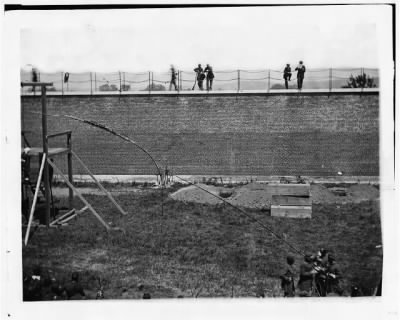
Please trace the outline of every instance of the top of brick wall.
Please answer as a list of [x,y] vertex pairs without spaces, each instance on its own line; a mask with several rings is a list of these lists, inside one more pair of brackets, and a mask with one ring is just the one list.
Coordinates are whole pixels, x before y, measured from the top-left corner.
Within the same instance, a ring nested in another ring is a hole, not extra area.
[[[227,96],[238,95],[242,96],[251,95],[322,95],[353,95],[357,94],[370,95],[374,95],[379,94],[379,88],[367,88],[361,89],[348,88],[344,89],[304,89],[300,91],[296,89],[284,89],[264,91],[265,90],[243,90],[205,91],[194,90],[192,91],[129,91],[118,92],[120,91],[88,92],[80,92],[76,91],[72,92],[67,92],[51,91],[45,92],[49,96],[86,96],[90,95],[97,96],[144,96],[148,95],[155,96],[196,96],[200,95],[209,96]],[[23,92],[22,96],[34,96],[33,92]],[[40,91],[37,91],[35,95],[40,97]]]

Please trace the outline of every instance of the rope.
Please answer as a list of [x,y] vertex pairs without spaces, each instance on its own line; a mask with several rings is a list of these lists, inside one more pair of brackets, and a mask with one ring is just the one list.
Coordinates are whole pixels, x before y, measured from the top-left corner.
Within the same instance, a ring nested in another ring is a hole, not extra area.
[[249,78],[251,79],[247,78],[240,78],[240,80],[249,81],[265,80],[269,79],[267,78],[269,77],[263,77],[265,78]]
[[226,204],[235,209],[242,214],[253,221],[276,237],[279,240],[283,242],[290,248],[295,252],[301,255],[304,255],[304,252],[299,249],[298,249],[288,241],[279,235],[266,225],[250,215],[245,211],[239,207],[238,207],[234,205],[230,202],[223,198],[217,195],[212,193],[206,189],[202,187],[183,178],[176,175],[177,178],[189,184],[194,186],[203,191],[213,196],[222,201]]
[[130,83],[140,83],[149,82],[149,80],[147,79],[145,80],[139,81],[135,81],[125,80],[125,82]]
[[[104,125],[96,122],[92,120],[83,119],[73,116],[69,115],[55,114],[47,114],[47,116],[62,117],[67,118],[87,124],[106,131],[134,145],[141,150],[147,155],[149,156],[156,168],[159,175],[162,176],[162,173],[160,168],[157,163],[153,157],[146,149],[139,145],[139,144],[128,137],[117,132],[111,128]],[[164,206],[163,202],[164,200],[164,185],[163,183],[161,190],[161,207],[162,211],[161,213],[163,216]],[[42,114],[41,112],[29,111],[28,110],[29,113]]]

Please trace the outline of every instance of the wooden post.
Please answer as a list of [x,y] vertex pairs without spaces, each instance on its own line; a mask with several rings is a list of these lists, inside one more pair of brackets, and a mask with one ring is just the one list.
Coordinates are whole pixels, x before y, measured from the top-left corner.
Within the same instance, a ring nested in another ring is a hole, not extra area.
[[64,95],[64,87],[63,82],[64,84],[64,78],[63,80],[64,76],[64,74],[65,73],[61,72],[61,81],[62,91],[62,95]]
[[148,85],[149,89],[148,90],[150,95],[151,91],[151,84],[152,86],[151,81],[151,73],[149,70],[148,75]]
[[69,181],[57,166],[49,159],[48,158],[48,163],[52,166],[54,170],[64,181],[68,186],[70,188],[74,189],[75,192],[80,199],[88,208],[92,213],[108,231],[112,228],[101,218],[101,217],[96,211],[87,201],[80,193]]
[[178,88],[178,93],[180,90],[180,71],[178,70],[177,74],[178,78],[178,82],[177,86]]
[[119,90],[121,94],[122,91],[122,82],[121,77],[121,73],[119,70],[119,79],[120,89]]
[[239,92],[241,88],[240,77],[240,70],[238,70],[238,90]]
[[47,154],[42,154],[42,162],[40,168],[37,182],[32,205],[29,217],[27,228],[25,235],[25,246],[27,245],[29,237],[30,229],[33,218],[35,208],[38,196],[38,194],[42,177],[44,167],[47,162],[46,155]]
[[[41,91],[42,113],[42,133],[43,149],[43,153],[48,159],[48,152],[47,129],[47,104],[46,89],[46,85],[41,85]],[[44,165],[44,178],[45,196],[46,208],[45,217],[46,225],[49,226],[50,222],[50,209],[51,203],[50,204],[51,197],[50,192],[49,169],[47,160]]]
[[97,75],[95,71],[94,75],[95,73],[95,92],[97,92]]
[[90,71],[90,89],[91,95],[93,95],[92,80],[92,74]]
[[[71,132],[67,134],[67,143],[68,153],[67,157],[68,173],[68,177],[69,181],[73,186],[73,176],[72,157],[72,141]],[[72,210],[73,208],[73,199],[74,195],[73,193],[73,189],[69,188],[69,209]]]
[[268,92],[270,92],[270,71],[268,68]]
[[95,177],[93,174],[85,164],[78,156],[75,152],[71,151],[73,155],[87,172],[97,185],[106,195],[110,200],[116,207],[122,215],[127,215],[127,214],[119,205],[112,196],[101,184]]
[[126,91],[126,87],[125,76],[125,72],[123,72],[123,86]]

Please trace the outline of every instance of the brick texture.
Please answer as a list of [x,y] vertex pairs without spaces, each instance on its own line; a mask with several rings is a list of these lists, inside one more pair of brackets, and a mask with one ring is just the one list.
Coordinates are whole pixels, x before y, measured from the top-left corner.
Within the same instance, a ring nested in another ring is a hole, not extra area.
[[[72,115],[100,122],[128,136],[150,151],[163,167],[166,163],[176,174],[211,175],[334,175],[340,170],[346,175],[379,176],[379,95],[337,95],[271,96],[261,95],[202,96],[48,96],[48,113]],[[49,133],[73,129],[73,148],[95,174],[154,174],[155,170],[147,156],[132,145],[99,129],[61,117],[49,117],[48,122]],[[41,112],[40,97],[21,97],[23,130],[31,131],[26,135],[31,145],[41,146],[41,115],[30,112]],[[86,174],[76,161],[74,165],[74,174]],[[64,141],[54,140],[53,146],[59,146]],[[65,159],[56,160],[65,169]]]

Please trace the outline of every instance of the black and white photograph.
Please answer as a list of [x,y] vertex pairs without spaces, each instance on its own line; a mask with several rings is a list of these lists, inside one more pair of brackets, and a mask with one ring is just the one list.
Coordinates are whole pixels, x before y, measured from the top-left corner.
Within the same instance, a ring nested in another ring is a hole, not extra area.
[[46,317],[104,319],[116,316],[127,317],[204,319],[211,318],[295,318],[339,315],[367,319],[399,319],[399,310],[392,301],[399,299],[398,225],[395,168],[395,58],[395,3],[371,3],[141,4],[11,3],[4,5],[3,22],[1,136],[1,166],[2,316],[9,319],[33,319]]

